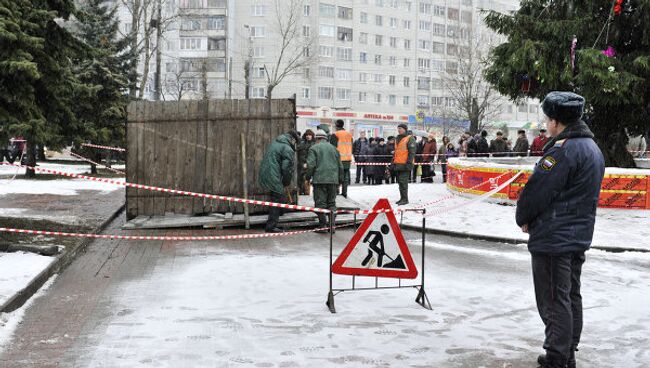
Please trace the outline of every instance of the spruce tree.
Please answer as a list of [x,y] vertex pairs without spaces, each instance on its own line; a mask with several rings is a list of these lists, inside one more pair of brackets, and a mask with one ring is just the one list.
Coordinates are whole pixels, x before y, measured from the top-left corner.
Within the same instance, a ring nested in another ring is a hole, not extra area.
[[487,14],[485,21],[489,28],[507,37],[507,41],[492,50],[486,78],[503,94],[515,100],[525,97],[542,98],[549,92],[555,90],[573,91],[584,96],[587,102],[585,119],[595,133],[597,141],[606,158],[607,165],[627,167],[634,167],[634,162],[626,149],[627,134],[640,134],[650,129],[650,26],[650,3],[646,0],[573,0],[561,1],[539,0],[522,0],[520,9],[512,14],[502,14],[492,11]]

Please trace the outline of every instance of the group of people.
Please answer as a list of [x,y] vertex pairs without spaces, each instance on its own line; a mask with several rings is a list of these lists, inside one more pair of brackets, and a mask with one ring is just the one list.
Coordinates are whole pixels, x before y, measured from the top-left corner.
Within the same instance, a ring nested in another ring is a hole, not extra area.
[[26,146],[25,140],[21,137],[10,138],[10,137],[4,126],[0,126],[0,162],[6,161],[13,164],[16,160],[21,158]]
[[526,131],[522,129],[518,130],[518,135],[514,147],[509,139],[500,131],[496,132],[496,137],[488,143],[487,139],[488,133],[485,129],[479,134],[473,135],[469,132],[465,132],[459,139],[457,149],[451,142],[446,144],[446,149],[449,155],[453,156],[468,157],[512,157],[535,156],[541,156],[545,145],[549,139],[546,135],[546,129],[541,128],[539,134],[533,141],[531,146],[526,135]]

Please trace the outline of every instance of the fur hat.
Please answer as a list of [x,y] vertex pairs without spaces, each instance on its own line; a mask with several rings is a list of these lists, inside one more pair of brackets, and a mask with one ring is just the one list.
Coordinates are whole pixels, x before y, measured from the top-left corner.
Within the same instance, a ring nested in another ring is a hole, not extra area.
[[567,125],[575,123],[579,121],[583,114],[585,99],[581,96],[571,92],[557,91],[549,92],[542,103],[542,109],[545,115]]
[[398,125],[398,128],[403,128],[403,129],[408,131],[408,126],[406,124],[402,123]]
[[315,134],[315,138],[318,139],[327,139],[327,134],[324,130],[320,129],[317,129]]

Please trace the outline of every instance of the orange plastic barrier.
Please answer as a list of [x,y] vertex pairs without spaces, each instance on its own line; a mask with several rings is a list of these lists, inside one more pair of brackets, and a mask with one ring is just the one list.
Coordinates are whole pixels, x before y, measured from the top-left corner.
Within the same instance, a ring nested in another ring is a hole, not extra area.
[[[638,209],[650,209],[650,175],[622,175],[606,173],[602,186],[598,206],[605,208]],[[449,189],[479,195],[486,193],[495,188],[512,177],[516,171],[503,168],[470,167],[457,165],[449,163],[447,167],[448,178],[447,185]],[[508,186],[496,194],[495,197],[516,201],[532,173],[532,171],[526,171]],[[471,190],[466,190],[488,179],[489,183]],[[496,177],[511,170],[512,174]]]

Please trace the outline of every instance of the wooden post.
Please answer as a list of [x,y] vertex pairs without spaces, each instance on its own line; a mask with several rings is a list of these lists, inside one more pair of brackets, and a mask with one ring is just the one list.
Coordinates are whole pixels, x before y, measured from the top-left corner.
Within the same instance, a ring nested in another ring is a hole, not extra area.
[[[246,137],[244,132],[240,133],[241,141],[242,168],[243,199],[248,199],[248,192],[247,169],[247,165],[246,142]],[[250,225],[249,210],[248,203],[243,203],[244,209],[245,228],[250,230]]]

